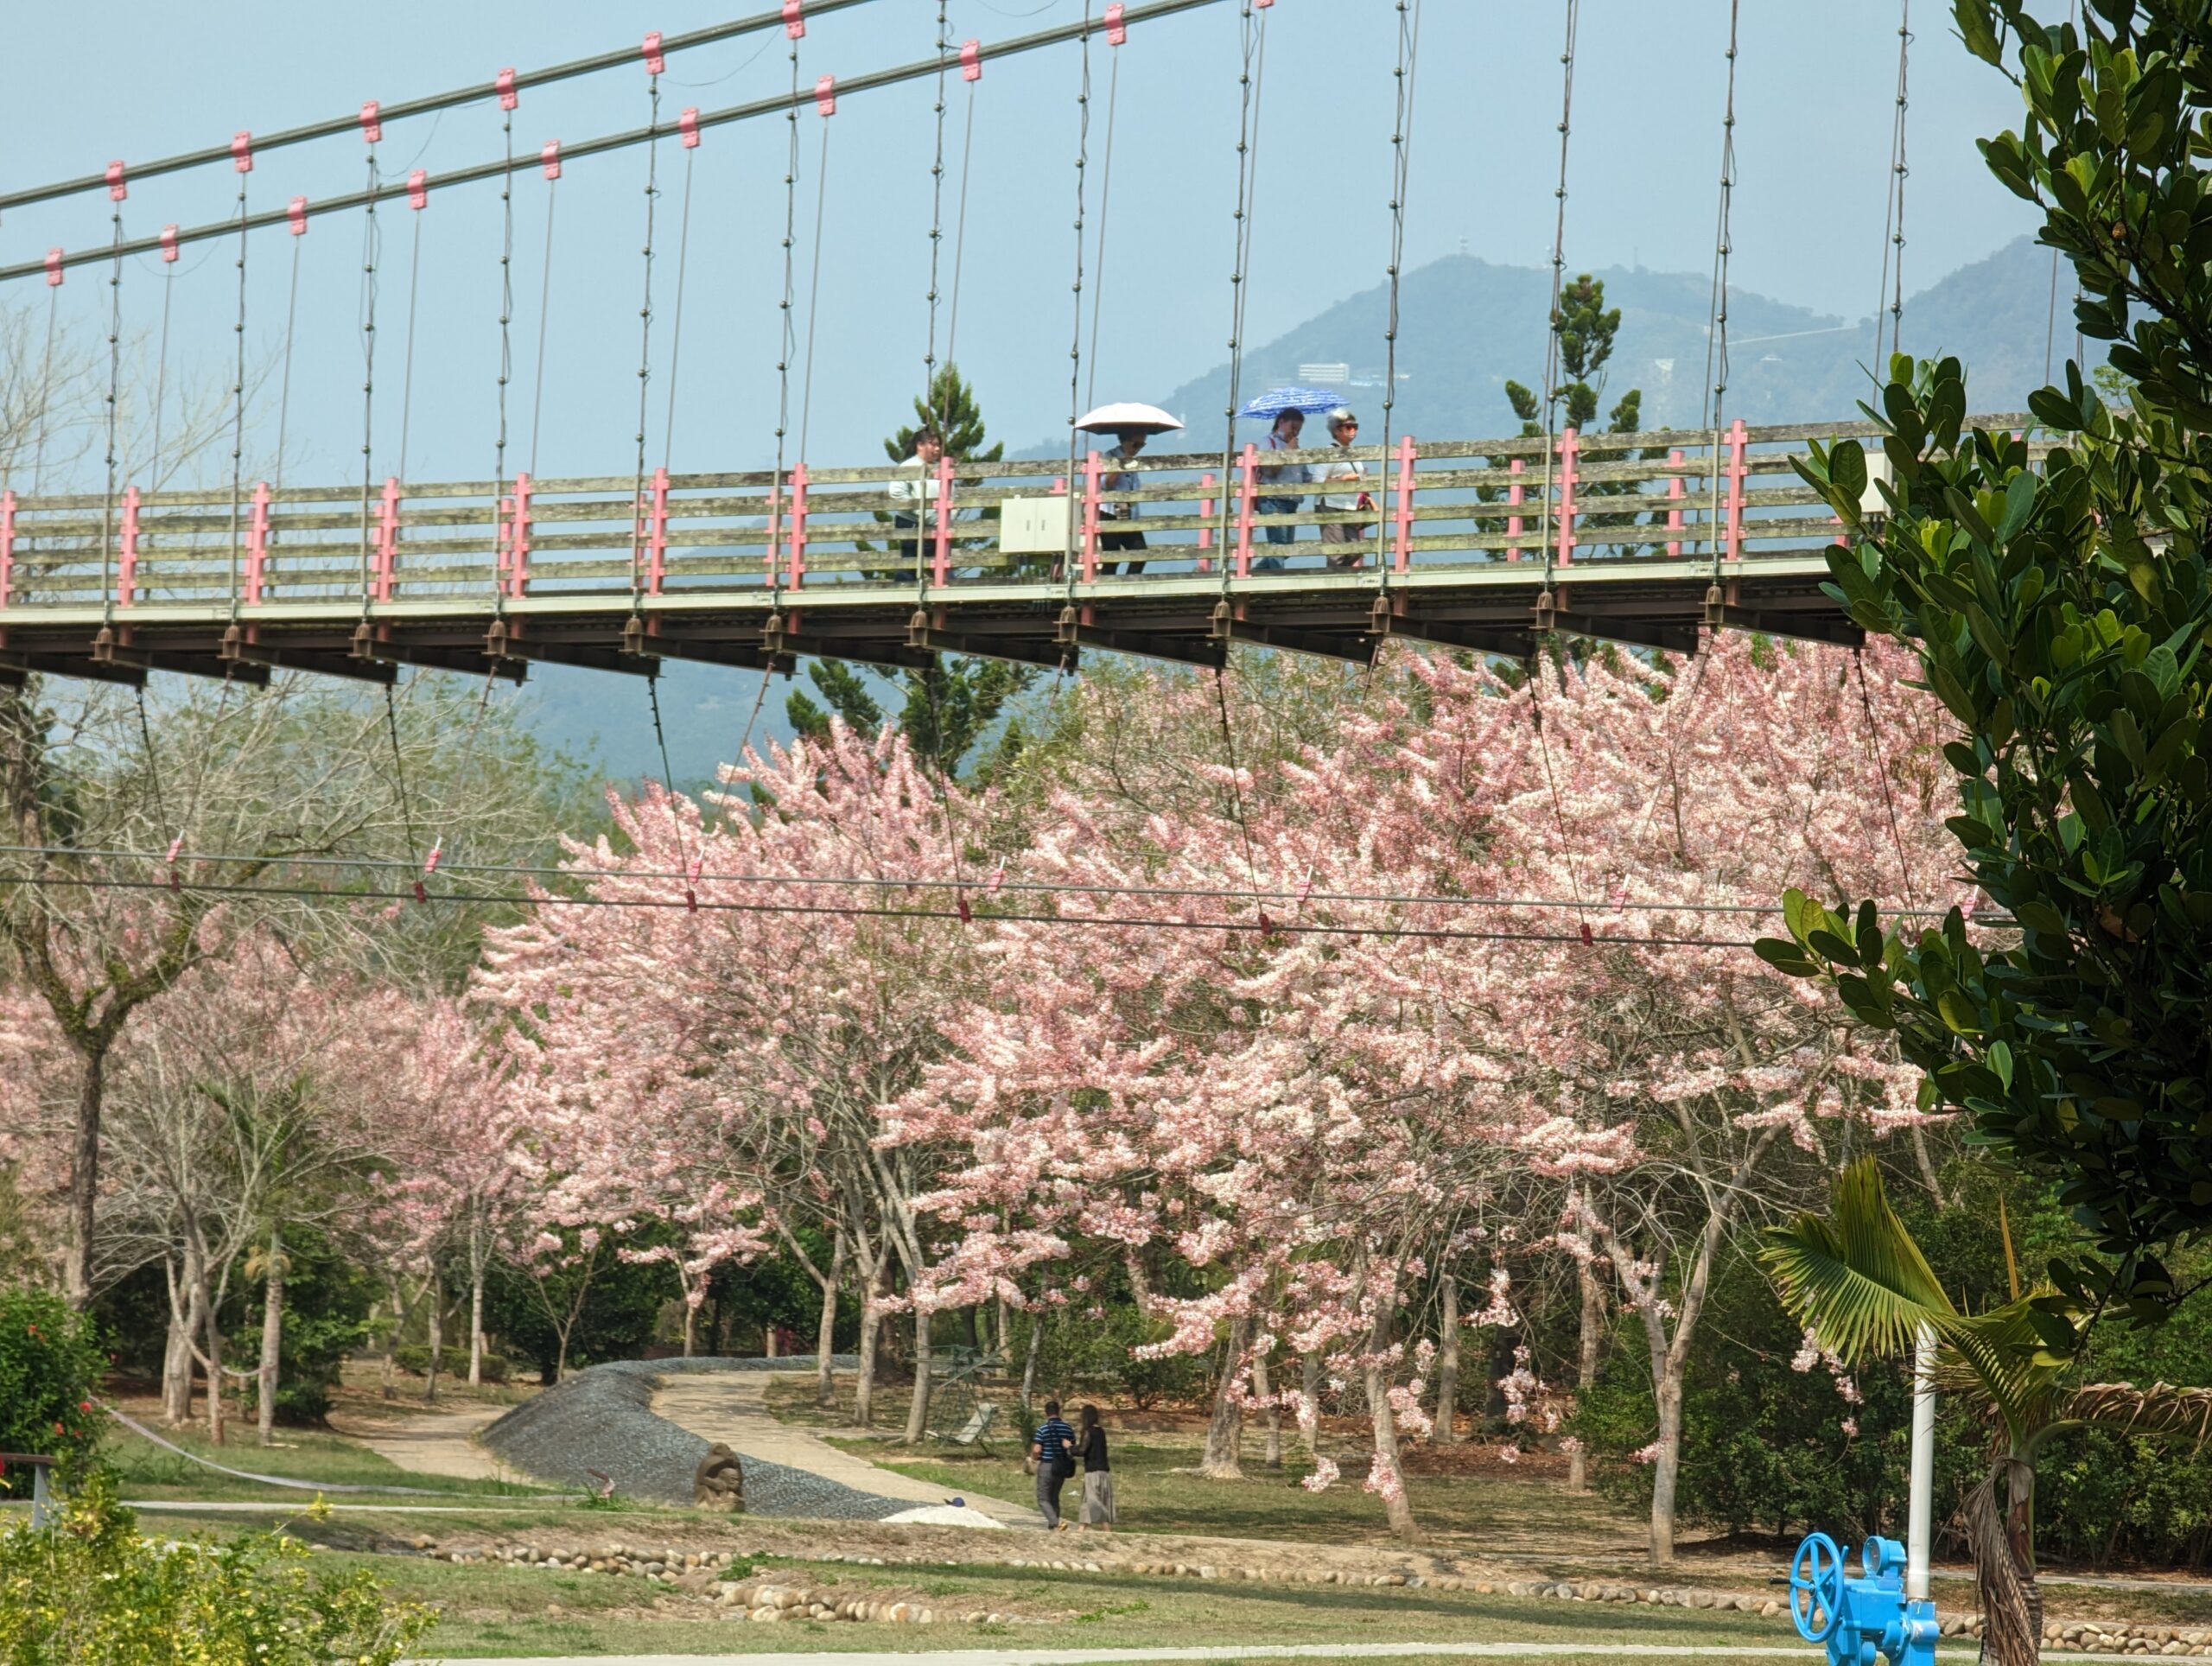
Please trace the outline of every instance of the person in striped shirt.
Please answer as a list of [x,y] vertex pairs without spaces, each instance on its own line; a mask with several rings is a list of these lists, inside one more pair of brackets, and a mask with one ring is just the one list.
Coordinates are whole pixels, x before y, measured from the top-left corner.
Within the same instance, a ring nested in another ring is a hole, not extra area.
[[1046,1420],[1036,1428],[1030,1456],[1035,1464],[1037,1504],[1048,1530],[1059,1530],[1062,1526],[1059,1499],[1063,1485],[1072,1473],[1075,1431],[1061,1416],[1061,1404],[1056,1400],[1048,1400],[1045,1406]]

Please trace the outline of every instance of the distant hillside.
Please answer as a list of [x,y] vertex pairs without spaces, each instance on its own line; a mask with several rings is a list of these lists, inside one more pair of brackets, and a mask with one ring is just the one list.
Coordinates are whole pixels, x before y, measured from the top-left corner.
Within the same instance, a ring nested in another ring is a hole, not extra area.
[[[1402,289],[1396,428],[1416,434],[1475,437],[1516,431],[1503,389],[1509,377],[1535,387],[1541,379],[1549,278],[1544,271],[1452,255],[1408,273]],[[2050,255],[2024,238],[1908,297],[1904,312],[1904,342],[1916,354],[1955,353],[1966,363],[1974,404],[1980,410],[2020,409],[2028,391],[2042,383],[2051,283]],[[1758,423],[1849,416],[1866,393],[1874,329],[1870,317],[1849,321],[1741,289],[1731,297],[1729,414]],[[1646,427],[1698,425],[1707,382],[1709,277],[1613,267],[1597,270],[1624,321],[1606,384],[1606,405],[1630,386],[1642,389]],[[1388,291],[1380,285],[1342,302],[1249,354],[1242,384],[1248,391],[1298,378],[1300,366],[1344,364],[1352,373],[1345,395],[1375,429],[1382,397],[1382,344]],[[1160,402],[1207,434],[1225,404],[1228,373],[1225,363],[1170,391]],[[2056,345],[2060,360],[2072,347],[2067,291],[2061,289]]]

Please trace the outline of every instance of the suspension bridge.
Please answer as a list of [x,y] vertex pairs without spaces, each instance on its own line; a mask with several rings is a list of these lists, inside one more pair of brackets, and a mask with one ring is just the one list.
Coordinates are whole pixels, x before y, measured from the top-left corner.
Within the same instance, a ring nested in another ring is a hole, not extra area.
[[[99,491],[54,492],[0,480],[0,681],[43,673],[137,684],[154,670],[259,682],[278,666],[389,683],[406,664],[523,678],[533,660],[650,675],[670,658],[787,672],[801,655],[916,668],[948,652],[1071,670],[1093,649],[1218,667],[1236,641],[1364,663],[1393,637],[1522,658],[1554,633],[1683,652],[1726,627],[1854,645],[1859,634],[1822,588],[1837,524],[1790,466],[1812,441],[1874,432],[1851,420],[1756,428],[1724,421],[1736,46],[1731,14],[1707,427],[1624,437],[1560,427],[1560,316],[1577,5],[1568,0],[1543,434],[1446,439],[1393,433],[1397,306],[1421,0],[1395,0],[1398,52],[1382,443],[1262,452],[1236,443],[1123,461],[1071,443],[1064,460],[908,465],[904,498],[896,466],[820,467],[786,450],[798,340],[793,319],[800,111],[833,117],[838,99],[932,77],[938,85],[925,370],[937,369],[948,86],[974,87],[994,60],[1050,48],[1081,54],[1071,423],[1083,367],[1091,54],[1154,21],[1224,0],[1146,0],[1001,41],[953,41],[942,3],[931,57],[849,76],[801,74],[806,21],[870,0],[782,0],[774,10],[572,61],[284,130],[0,194],[3,211],[105,190],[114,206],[110,241],[0,266],[0,284],[43,278],[52,298],[75,269],[106,273],[117,321],[109,330],[106,478]],[[508,303],[501,309],[498,470],[492,479],[433,480],[376,470],[375,287],[367,289],[360,478],[308,486],[246,477],[245,327],[251,235],[345,213],[365,215],[372,278],[378,205],[423,206],[451,188],[498,181],[507,232],[500,281],[510,289],[516,175],[642,146],[648,155],[638,450],[603,476],[539,478],[507,462]],[[791,120],[775,467],[734,473],[676,473],[650,465],[646,400],[653,370],[656,162],[664,142],[690,154],[706,129],[771,116]],[[124,260],[234,239],[239,323],[228,480],[185,490],[138,485],[118,463],[116,432]],[[516,157],[512,112],[532,86],[642,65],[649,81],[647,125]],[[669,54],[779,29],[789,42],[790,90],[722,110],[664,111],[660,79]],[[376,160],[387,122],[484,103],[504,112],[505,155],[442,173],[385,177]],[[1238,0],[1242,63],[1230,406],[1236,402],[1265,31],[1277,0]],[[367,181],[359,193],[249,213],[245,179],[275,152],[346,137],[367,144]],[[223,221],[127,238],[121,209],[134,184],[226,165],[238,176],[238,213]],[[1271,470],[1353,459],[1363,467],[1359,508],[1321,508],[1310,488],[1287,513]],[[1905,43],[1902,26],[1884,283],[1902,264]],[[2028,417],[1999,414],[1977,425],[2025,431]],[[1110,533],[1144,532],[1141,562]]]

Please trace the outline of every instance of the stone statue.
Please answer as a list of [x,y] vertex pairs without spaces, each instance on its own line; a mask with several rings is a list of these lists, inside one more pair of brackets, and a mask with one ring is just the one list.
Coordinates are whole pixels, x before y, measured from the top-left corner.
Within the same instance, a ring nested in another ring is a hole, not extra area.
[[694,1505],[733,1514],[744,1512],[744,1480],[741,1459],[728,1445],[718,1442],[712,1445],[697,1466],[694,1480]]

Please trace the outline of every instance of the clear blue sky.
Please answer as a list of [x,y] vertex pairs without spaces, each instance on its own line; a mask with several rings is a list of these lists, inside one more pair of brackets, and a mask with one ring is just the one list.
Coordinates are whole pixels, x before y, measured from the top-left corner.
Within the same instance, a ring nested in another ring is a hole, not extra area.
[[[240,0],[219,10],[122,0],[100,10],[23,7],[9,21],[10,96],[0,103],[0,182],[20,185],[349,111],[369,96],[390,101],[764,8],[765,3],[392,0],[365,9]],[[1739,72],[1734,277],[1739,284],[1849,317],[1875,302],[1897,44],[1895,6],[1746,5]],[[1227,336],[1236,105],[1236,7],[1224,4],[1136,30],[1121,54],[1097,394],[1149,399],[1220,359]],[[1249,335],[1262,341],[1380,277],[1385,263],[1395,15],[1389,0],[1279,0],[1269,22]],[[1712,258],[1727,7],[1722,0],[1584,0],[1566,243],[1570,263],[1706,270]],[[997,432],[1017,446],[1050,436],[1066,418],[1077,57],[1071,48],[989,66],[977,94],[958,347]],[[1541,265],[1551,245],[1562,9],[1554,0],[1425,0],[1408,236],[1409,264],[1464,248],[1491,261]],[[932,85],[849,98],[832,122],[810,449],[817,463],[864,460],[918,386],[925,338]],[[779,118],[712,130],[696,156],[672,462],[679,469],[760,465],[772,452],[785,127]],[[622,473],[635,453],[643,151],[573,163],[558,189],[540,473]],[[409,474],[421,480],[490,474],[498,348],[497,186],[437,195],[424,215]],[[1972,140],[2015,123],[2018,95],[1956,44],[1942,9],[1923,3],[1912,72],[1907,288],[1917,288],[2031,228],[2031,218],[1985,174]],[[315,221],[302,248],[287,478],[348,478],[359,469],[359,214]],[[537,147],[641,124],[647,103],[642,67],[525,94],[517,116],[518,175],[510,467],[528,457],[546,219]],[[881,0],[816,23],[801,51],[805,80],[928,56],[936,0]],[[228,244],[188,250],[176,276],[170,378],[220,378],[236,282]],[[664,108],[734,105],[789,85],[781,31],[672,59]],[[376,473],[396,467],[412,215],[384,210]],[[292,241],[281,229],[254,238],[248,307],[253,353],[273,371],[258,407],[252,459],[270,467]],[[387,172],[458,166],[499,154],[499,114],[488,103],[390,127],[381,152]],[[358,187],[364,147],[352,137],[266,156],[250,182],[257,208]],[[228,215],[236,181],[226,168],[139,185],[124,207],[131,234]],[[651,449],[660,459],[685,162],[664,143]],[[16,213],[0,226],[0,261],[105,239],[107,204],[100,195]],[[951,0],[954,36],[1002,37],[1082,15],[1082,0]],[[822,123],[803,116],[798,268],[803,338]],[[159,265],[144,259],[125,271],[126,336],[146,342],[159,315]],[[97,352],[106,286],[82,270],[65,287],[63,323]],[[1110,51],[1096,46],[1091,214],[1096,227]],[[949,235],[968,94],[956,79],[947,130]],[[35,279],[0,305],[46,302]]]

